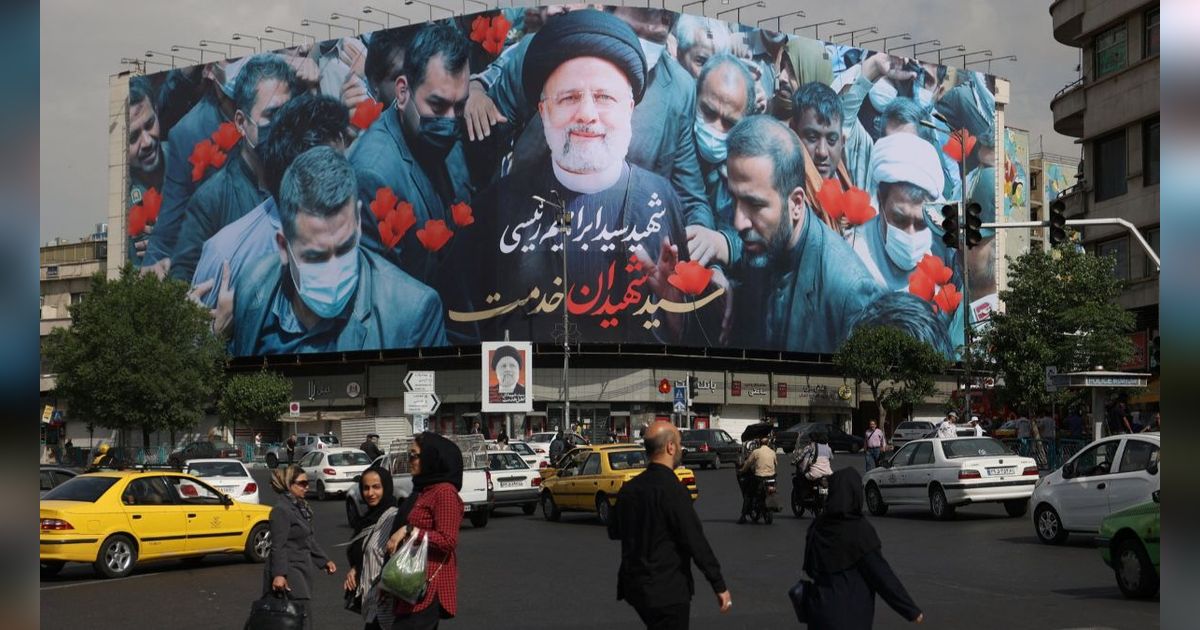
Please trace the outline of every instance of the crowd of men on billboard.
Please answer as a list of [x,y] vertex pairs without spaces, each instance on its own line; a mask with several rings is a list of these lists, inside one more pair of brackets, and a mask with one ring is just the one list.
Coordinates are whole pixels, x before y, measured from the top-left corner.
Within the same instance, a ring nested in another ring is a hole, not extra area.
[[[972,304],[934,305],[909,287],[919,264],[931,255],[952,271],[962,253],[936,239],[941,205],[962,197],[958,158],[966,162],[966,196],[995,212],[994,100],[987,76],[657,9],[564,5],[525,10],[496,59],[471,44],[468,24],[446,21],[382,31],[130,80],[128,107],[130,206],[162,199],[155,220],[130,225],[129,257],[143,269],[189,282],[235,355],[284,354],[475,343],[504,334],[548,340],[558,307],[578,316],[583,339],[833,352],[857,324],[898,326],[949,355],[961,342],[963,316],[982,320],[995,298],[993,238],[968,251]],[[867,214],[842,211],[837,194],[866,191]],[[561,212],[533,199],[562,198],[571,238],[560,236]],[[558,255],[565,242],[570,251],[567,287]],[[944,148],[955,132],[964,143],[957,158]],[[680,271],[688,260],[702,268],[698,280]],[[963,287],[957,271],[942,286]]]

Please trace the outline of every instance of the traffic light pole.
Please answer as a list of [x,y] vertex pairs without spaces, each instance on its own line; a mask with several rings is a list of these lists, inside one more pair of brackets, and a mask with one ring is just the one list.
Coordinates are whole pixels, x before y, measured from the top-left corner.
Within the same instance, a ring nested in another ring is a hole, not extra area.
[[[1157,270],[1161,271],[1160,257],[1150,246],[1136,226],[1126,220],[1118,218],[1099,218],[1097,219],[1078,219],[1068,220],[1064,223],[1068,226],[1118,225],[1123,227],[1135,237],[1148,257],[1154,262]],[[995,229],[1050,227],[1050,221],[995,222],[982,224],[982,228]]]

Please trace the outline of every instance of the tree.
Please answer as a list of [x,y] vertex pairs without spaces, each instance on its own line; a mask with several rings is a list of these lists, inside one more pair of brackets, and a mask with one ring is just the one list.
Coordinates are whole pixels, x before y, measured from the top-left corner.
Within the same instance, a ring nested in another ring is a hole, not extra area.
[[1008,287],[998,295],[1004,306],[1003,312],[994,313],[982,339],[1005,381],[1001,397],[1007,402],[1028,407],[1047,406],[1056,399],[1044,387],[1045,367],[1053,365],[1061,372],[1088,370],[1101,366],[1115,370],[1128,361],[1133,348],[1128,336],[1133,326],[1133,317],[1119,305],[1121,282],[1113,276],[1114,260],[1110,257],[1098,257],[1077,250],[1068,243],[1049,252],[1032,251],[1011,262]]
[[287,410],[292,391],[291,381],[275,373],[264,371],[255,373],[233,375],[226,382],[221,392],[218,409],[222,424],[236,428],[239,424],[249,427],[276,422]]
[[935,392],[933,375],[945,372],[946,359],[928,343],[914,338],[900,329],[884,326],[858,326],[834,356],[834,361],[843,375],[867,386],[877,404],[881,427],[885,426],[888,410],[896,411],[907,405],[917,404]]
[[143,447],[149,449],[150,432],[162,429],[173,430],[193,426],[200,420],[220,381],[226,356],[224,344],[211,333],[211,317],[208,311],[188,298],[185,282],[160,279],[153,274],[140,274],[128,264],[116,280],[106,280],[101,272],[92,277],[91,290],[80,303],[70,306],[71,326],[54,330],[45,343],[44,352],[51,369],[56,373],[56,393],[67,402],[73,415],[104,427],[123,431],[140,427]]

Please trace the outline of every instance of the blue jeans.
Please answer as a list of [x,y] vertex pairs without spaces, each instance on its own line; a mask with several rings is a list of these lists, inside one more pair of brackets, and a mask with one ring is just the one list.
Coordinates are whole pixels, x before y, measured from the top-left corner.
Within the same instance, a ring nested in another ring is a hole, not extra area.
[[873,447],[865,449],[865,470],[869,471],[876,467],[880,452],[880,447]]

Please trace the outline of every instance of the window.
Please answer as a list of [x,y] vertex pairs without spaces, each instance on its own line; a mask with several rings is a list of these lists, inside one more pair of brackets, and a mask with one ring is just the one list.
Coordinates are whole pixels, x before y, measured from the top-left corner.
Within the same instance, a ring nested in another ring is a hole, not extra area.
[[1113,271],[1113,276],[1121,280],[1127,280],[1129,277],[1129,242],[1128,237],[1122,237],[1117,239],[1105,242],[1099,243],[1096,249],[1096,255],[1100,257],[1107,256],[1113,257],[1115,261]]
[[54,485],[51,479],[49,471],[40,471],[40,490],[44,491],[52,489]]
[[626,451],[612,452],[608,454],[610,468],[613,470],[622,470],[643,468],[647,466],[645,451],[635,450]]
[[[1154,228],[1146,232],[1146,239],[1152,249],[1156,254],[1160,254],[1160,228]],[[1157,271],[1153,261],[1148,255],[1144,259],[1144,277],[1152,277]]]
[[1126,193],[1126,140],[1125,133],[1123,129],[1113,134],[1095,141],[1093,148],[1093,173],[1095,201],[1100,202]]
[[1160,184],[1160,173],[1159,156],[1160,152],[1159,131],[1160,122],[1157,117],[1143,124],[1143,185],[1147,186]]
[[358,451],[350,451],[352,452],[333,453],[328,456],[328,463],[332,466],[368,466],[371,462],[370,458],[364,452]]
[[932,443],[928,442],[921,442],[916,445],[916,449],[909,464],[914,466],[919,465],[925,465],[933,463],[933,456]]
[[186,473],[202,478],[209,477],[249,477],[248,473],[241,463],[236,461],[229,462],[197,462],[189,464]]
[[141,506],[152,505],[172,505],[176,503],[176,493],[162,476],[135,479],[130,482],[122,496],[122,501],[127,505],[137,505]]
[[1159,8],[1155,7],[1146,13],[1144,19],[1145,25],[1143,53],[1145,58],[1159,54]]
[[1114,440],[1091,447],[1078,456],[1075,460],[1068,465],[1071,469],[1071,477],[1088,477],[1109,474],[1112,462],[1115,456],[1119,441]]
[[907,444],[893,456],[891,461],[893,466],[906,466],[909,462],[917,448],[918,444]]
[[95,502],[119,480],[117,477],[98,477],[82,476],[73,479],[68,482],[56,487],[44,496],[42,500],[62,500],[66,501]]
[[523,470],[528,468],[524,461],[517,455],[513,453],[494,453],[489,456],[489,469],[494,471],[509,470]]
[[581,475],[596,475],[600,473],[600,457],[598,453],[593,453],[587,459],[582,469]]
[[208,505],[221,505],[223,495],[204,483],[183,477],[171,477],[170,479],[183,503],[187,504]]
[[1009,454],[1009,450],[1001,443],[991,438],[976,438],[978,439],[958,440],[941,443],[944,456],[948,459],[952,459],[985,456],[997,456]]
[[81,292],[74,292],[70,294],[70,304],[73,305],[81,303],[85,294]]
[[1099,78],[1126,67],[1127,61],[1127,35],[1126,26],[1122,24],[1106,31],[1097,36],[1094,41],[1095,57],[1095,77]]
[[1125,442],[1125,448],[1121,458],[1118,472],[1136,472],[1146,470],[1151,463],[1158,461],[1158,446],[1146,441],[1130,439]]

